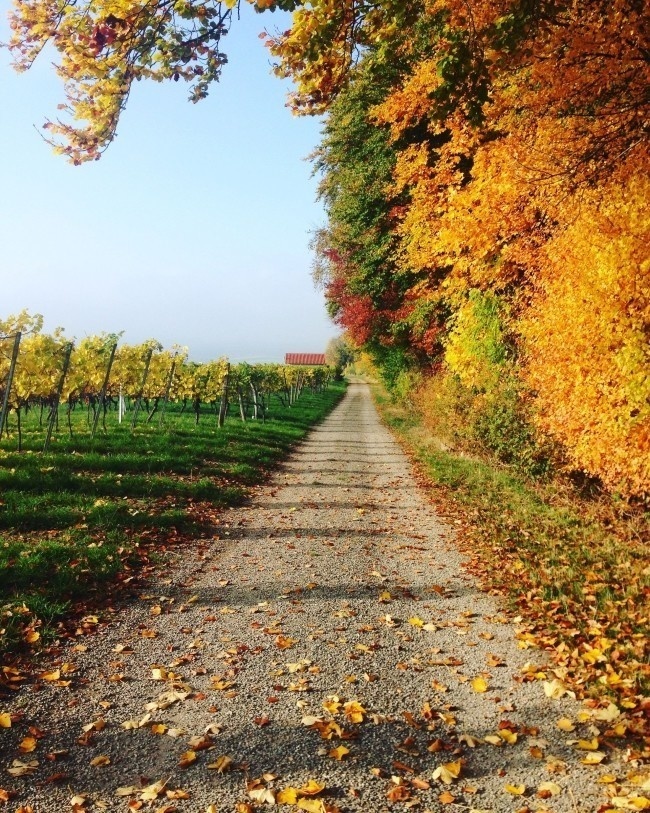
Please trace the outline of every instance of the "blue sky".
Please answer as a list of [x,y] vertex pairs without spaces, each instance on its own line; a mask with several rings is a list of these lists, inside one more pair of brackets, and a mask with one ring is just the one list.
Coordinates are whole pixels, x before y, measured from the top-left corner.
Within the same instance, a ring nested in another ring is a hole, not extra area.
[[[0,49],[0,178],[0,238],[2,242],[0,319],[23,308],[45,315],[46,330],[61,325],[71,337],[125,330],[124,340],[132,344],[153,336],[166,345],[187,344],[192,358],[200,361],[227,354],[232,360],[281,360],[286,351],[321,351],[338,330],[326,317],[322,294],[314,290],[310,274],[309,233],[325,219],[315,199],[316,182],[306,157],[319,142],[319,120],[293,117],[284,104],[288,86],[270,74],[269,57],[257,35],[264,28],[287,27],[279,13],[257,15],[247,6],[224,43],[230,61],[208,98],[196,105],[187,102],[186,85],[141,83],[134,88],[115,141],[100,161],[75,167],[53,154],[37,132],[47,116],[54,117],[64,94],[47,58],[42,58],[26,75],[12,71],[8,51]],[[0,41],[8,40],[7,0],[0,0]]]

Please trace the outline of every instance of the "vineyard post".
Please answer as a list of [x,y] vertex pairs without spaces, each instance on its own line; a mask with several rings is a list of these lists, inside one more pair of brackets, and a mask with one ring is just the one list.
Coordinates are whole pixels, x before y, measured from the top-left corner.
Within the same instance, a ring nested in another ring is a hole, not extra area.
[[228,402],[227,398],[228,396],[228,389],[230,374],[230,365],[229,362],[226,366],[226,371],[223,382],[222,394],[218,417],[218,427],[222,428],[224,424]]
[[164,394],[163,401],[159,418],[159,426],[162,426],[164,417],[170,394],[173,382],[176,365],[176,354],[172,361],[168,377]]
[[258,420],[259,412],[258,391],[253,381],[250,381],[250,388],[252,393],[253,405],[253,417],[256,421],[257,418]]
[[114,343],[112,347],[103,382],[99,397],[99,402],[97,411],[95,412],[91,436],[94,439],[99,419],[100,411],[104,411],[106,396],[111,370],[115,356],[117,347],[117,343]]
[[143,375],[140,387],[137,396],[131,426],[132,432],[135,428],[143,394],[148,376],[150,365],[154,350],[152,346],[147,353]]
[[10,365],[7,377],[5,390],[3,399],[2,408],[0,412],[0,439],[2,436],[6,421],[8,408],[9,396],[13,380],[19,349],[21,338],[21,331],[15,334]]
[[60,400],[61,395],[69,367],[73,346],[73,342],[65,344],[63,365],[49,419],[46,437],[43,448],[44,453],[48,451],[55,422],[57,417]]

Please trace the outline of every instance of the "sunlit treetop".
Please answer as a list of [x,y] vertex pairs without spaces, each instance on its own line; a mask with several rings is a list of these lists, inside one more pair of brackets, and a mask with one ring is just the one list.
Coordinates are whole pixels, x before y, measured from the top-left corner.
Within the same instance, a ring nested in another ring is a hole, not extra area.
[[[561,138],[567,145],[564,164],[553,171],[593,176],[593,168],[617,163],[619,156],[636,154],[646,141],[650,78],[649,35],[644,0],[598,0],[583,4],[551,0],[367,0],[14,0],[11,47],[17,69],[28,69],[48,42],[59,52],[57,69],[65,84],[66,101],[61,106],[61,118],[45,124],[49,139],[74,162],[97,158],[113,138],[134,79],[188,81],[191,101],[202,100],[228,60],[220,45],[240,7],[247,2],[259,12],[279,9],[293,13],[290,29],[265,38],[278,74],[295,82],[289,104],[296,113],[323,113],[346,85],[358,64],[372,51],[381,63],[395,67],[410,62],[413,42],[434,73],[434,86],[422,88],[420,104],[435,101],[439,120],[461,108],[472,126],[482,123],[486,105],[493,104],[492,118],[514,117],[511,126],[519,128],[522,115],[529,115],[534,129],[541,117],[551,122],[551,129],[535,138],[541,144]],[[419,41],[427,20],[435,20],[440,32],[423,45]]]
[[[220,45],[239,9],[240,0],[201,0],[29,0],[15,0],[10,20],[12,36],[9,44],[17,70],[27,70],[46,45],[52,45],[60,55],[55,68],[64,82],[66,101],[59,105],[60,117],[43,125],[53,146],[75,163],[98,158],[114,138],[120,115],[126,105],[133,81],[143,79],[185,81],[190,84],[190,99],[195,102],[207,96],[210,84],[218,80],[227,58]],[[291,10],[298,4],[292,0],[245,0],[258,11],[281,9]]]

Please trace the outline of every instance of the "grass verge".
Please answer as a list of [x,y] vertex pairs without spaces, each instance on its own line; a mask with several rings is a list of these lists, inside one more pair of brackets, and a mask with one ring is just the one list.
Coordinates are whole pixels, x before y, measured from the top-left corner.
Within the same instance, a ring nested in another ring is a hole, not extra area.
[[378,385],[373,390],[382,417],[417,464],[420,477],[444,513],[452,515],[460,527],[459,542],[468,558],[468,566],[486,588],[502,596],[519,623],[517,634],[521,648],[540,647],[550,654],[555,678],[582,697],[612,701],[626,711],[626,724],[617,731],[619,736],[630,735],[647,750],[650,746],[648,723],[650,672],[648,600],[650,593],[650,515],[606,498],[585,500],[565,482],[538,484],[493,461],[469,458],[449,450],[430,436],[416,412],[393,402]]
[[43,430],[34,414],[24,422],[24,452],[17,453],[12,435],[0,442],[0,651],[4,658],[47,643],[66,633],[66,620],[72,621],[113,600],[117,587],[137,584],[150,570],[158,556],[170,547],[212,536],[221,509],[239,503],[338,402],[345,392],[344,384],[335,384],[318,394],[305,391],[291,409],[277,405],[266,422],[229,418],[219,431],[214,414],[207,412],[196,425],[194,416],[171,412],[167,429],[145,424],[131,433],[128,424],[114,425],[109,432],[91,439],[85,415],[76,416],[73,437],[58,435],[47,454],[42,454]]

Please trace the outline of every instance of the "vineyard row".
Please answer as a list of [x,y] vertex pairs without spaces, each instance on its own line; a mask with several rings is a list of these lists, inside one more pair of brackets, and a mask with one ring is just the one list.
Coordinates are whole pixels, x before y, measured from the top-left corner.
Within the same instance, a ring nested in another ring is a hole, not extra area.
[[91,434],[95,434],[100,423],[105,431],[107,413],[114,409],[120,422],[128,415],[132,430],[140,419],[150,423],[157,415],[159,424],[163,424],[166,408],[171,403],[182,404],[182,410],[192,409],[198,424],[202,406],[207,406],[215,413],[218,426],[222,426],[229,410],[234,403],[241,418],[266,419],[272,395],[285,406],[291,406],[306,386],[316,392],[327,386],[332,376],[332,369],[326,366],[313,367],[242,363],[231,365],[225,357],[201,364],[189,361],[187,348],[177,346],[166,350],[154,339],[137,345],[120,344],[118,334],[103,334],[87,337],[74,344],[59,330],[49,335],[42,332],[42,319],[24,314],[0,323],[0,439],[9,426],[9,417],[13,412],[19,450],[22,443],[22,417],[31,410],[39,410],[39,423],[46,428],[44,451],[48,448],[54,431],[58,430],[60,407],[64,405],[68,430],[72,435],[72,413],[81,406],[87,407]]

